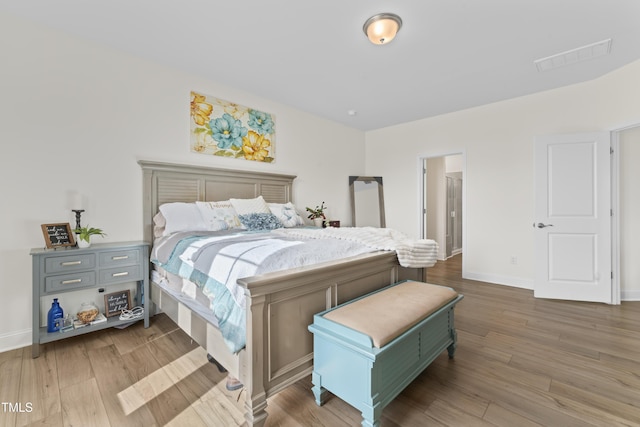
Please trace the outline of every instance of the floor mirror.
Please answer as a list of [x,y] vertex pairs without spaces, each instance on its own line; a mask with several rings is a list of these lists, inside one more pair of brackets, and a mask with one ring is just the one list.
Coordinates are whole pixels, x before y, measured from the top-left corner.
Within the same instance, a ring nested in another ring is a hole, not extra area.
[[349,176],[349,183],[351,202],[352,226],[363,227],[369,226],[383,228],[385,227],[385,216],[382,177],[370,176]]

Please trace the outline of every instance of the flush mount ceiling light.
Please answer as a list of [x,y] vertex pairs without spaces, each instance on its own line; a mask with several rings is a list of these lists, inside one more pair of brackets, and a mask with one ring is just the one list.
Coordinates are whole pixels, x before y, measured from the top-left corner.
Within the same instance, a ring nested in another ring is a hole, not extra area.
[[364,32],[372,43],[380,45],[389,43],[396,35],[402,25],[402,20],[398,15],[390,13],[382,13],[373,16],[366,21],[363,27]]

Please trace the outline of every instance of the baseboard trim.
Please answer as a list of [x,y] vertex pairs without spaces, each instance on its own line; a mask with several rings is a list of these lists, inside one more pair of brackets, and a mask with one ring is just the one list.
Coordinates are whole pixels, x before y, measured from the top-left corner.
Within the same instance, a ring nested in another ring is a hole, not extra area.
[[624,291],[625,290],[621,291],[621,300],[624,301],[640,301],[640,290],[630,290]]
[[[534,289],[534,281],[531,279],[513,278],[515,277],[489,275],[480,273],[466,273],[463,278],[471,280],[475,280],[493,284],[508,286],[525,289],[532,290]],[[640,301],[640,290],[628,290],[626,291],[621,291],[621,301]]]
[[534,283],[532,279],[527,279],[515,277],[505,276],[501,276],[491,275],[480,273],[467,272],[467,273],[463,275],[463,278],[471,280],[475,280],[489,283],[531,290],[533,290]]
[[31,345],[32,341],[32,329],[25,329],[27,330],[18,331],[0,335],[0,352],[3,352],[20,348]]

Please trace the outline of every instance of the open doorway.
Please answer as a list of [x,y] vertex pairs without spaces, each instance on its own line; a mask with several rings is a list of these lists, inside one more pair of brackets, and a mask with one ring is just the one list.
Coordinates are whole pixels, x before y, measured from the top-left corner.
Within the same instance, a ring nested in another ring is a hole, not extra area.
[[440,156],[422,158],[423,177],[422,188],[422,195],[423,217],[421,229],[421,237],[435,240],[439,244],[438,259],[443,260],[462,253],[464,245],[464,194],[465,189],[464,180],[464,157],[462,153],[453,153]]
[[613,224],[612,241],[613,293],[614,303],[618,304],[622,301],[640,301],[640,264],[636,261],[640,255],[640,242],[637,238],[640,232],[640,202],[637,183],[640,178],[640,170],[637,166],[637,162],[640,157],[640,125],[635,125],[613,131],[612,147],[616,155],[612,167],[613,198],[612,205],[614,213],[612,218]]

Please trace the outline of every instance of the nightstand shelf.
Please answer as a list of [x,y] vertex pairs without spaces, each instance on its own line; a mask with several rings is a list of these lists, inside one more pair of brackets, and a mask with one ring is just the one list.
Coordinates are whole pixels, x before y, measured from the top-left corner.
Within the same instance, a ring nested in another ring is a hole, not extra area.
[[77,329],[72,329],[62,332],[47,332],[47,326],[40,327],[39,336],[39,343],[43,344],[87,333],[131,323],[144,319],[144,316],[138,319],[128,320],[119,320],[118,316],[106,319],[108,321],[97,324],[85,326]]
[[[149,245],[145,242],[122,242],[120,243],[99,243],[83,249],[73,247],[54,249],[35,248],[31,250],[32,260],[33,300],[33,327],[32,354],[34,358],[39,356],[39,345],[108,328],[127,324],[144,319],[144,326],[149,327],[149,314],[146,303],[149,292]],[[138,291],[137,299],[142,290],[143,301],[144,315],[138,319],[119,320],[119,316],[110,317],[104,322],[62,332],[47,332],[47,326],[42,326],[41,311],[41,297],[93,289],[109,293],[110,286],[136,282]]]

